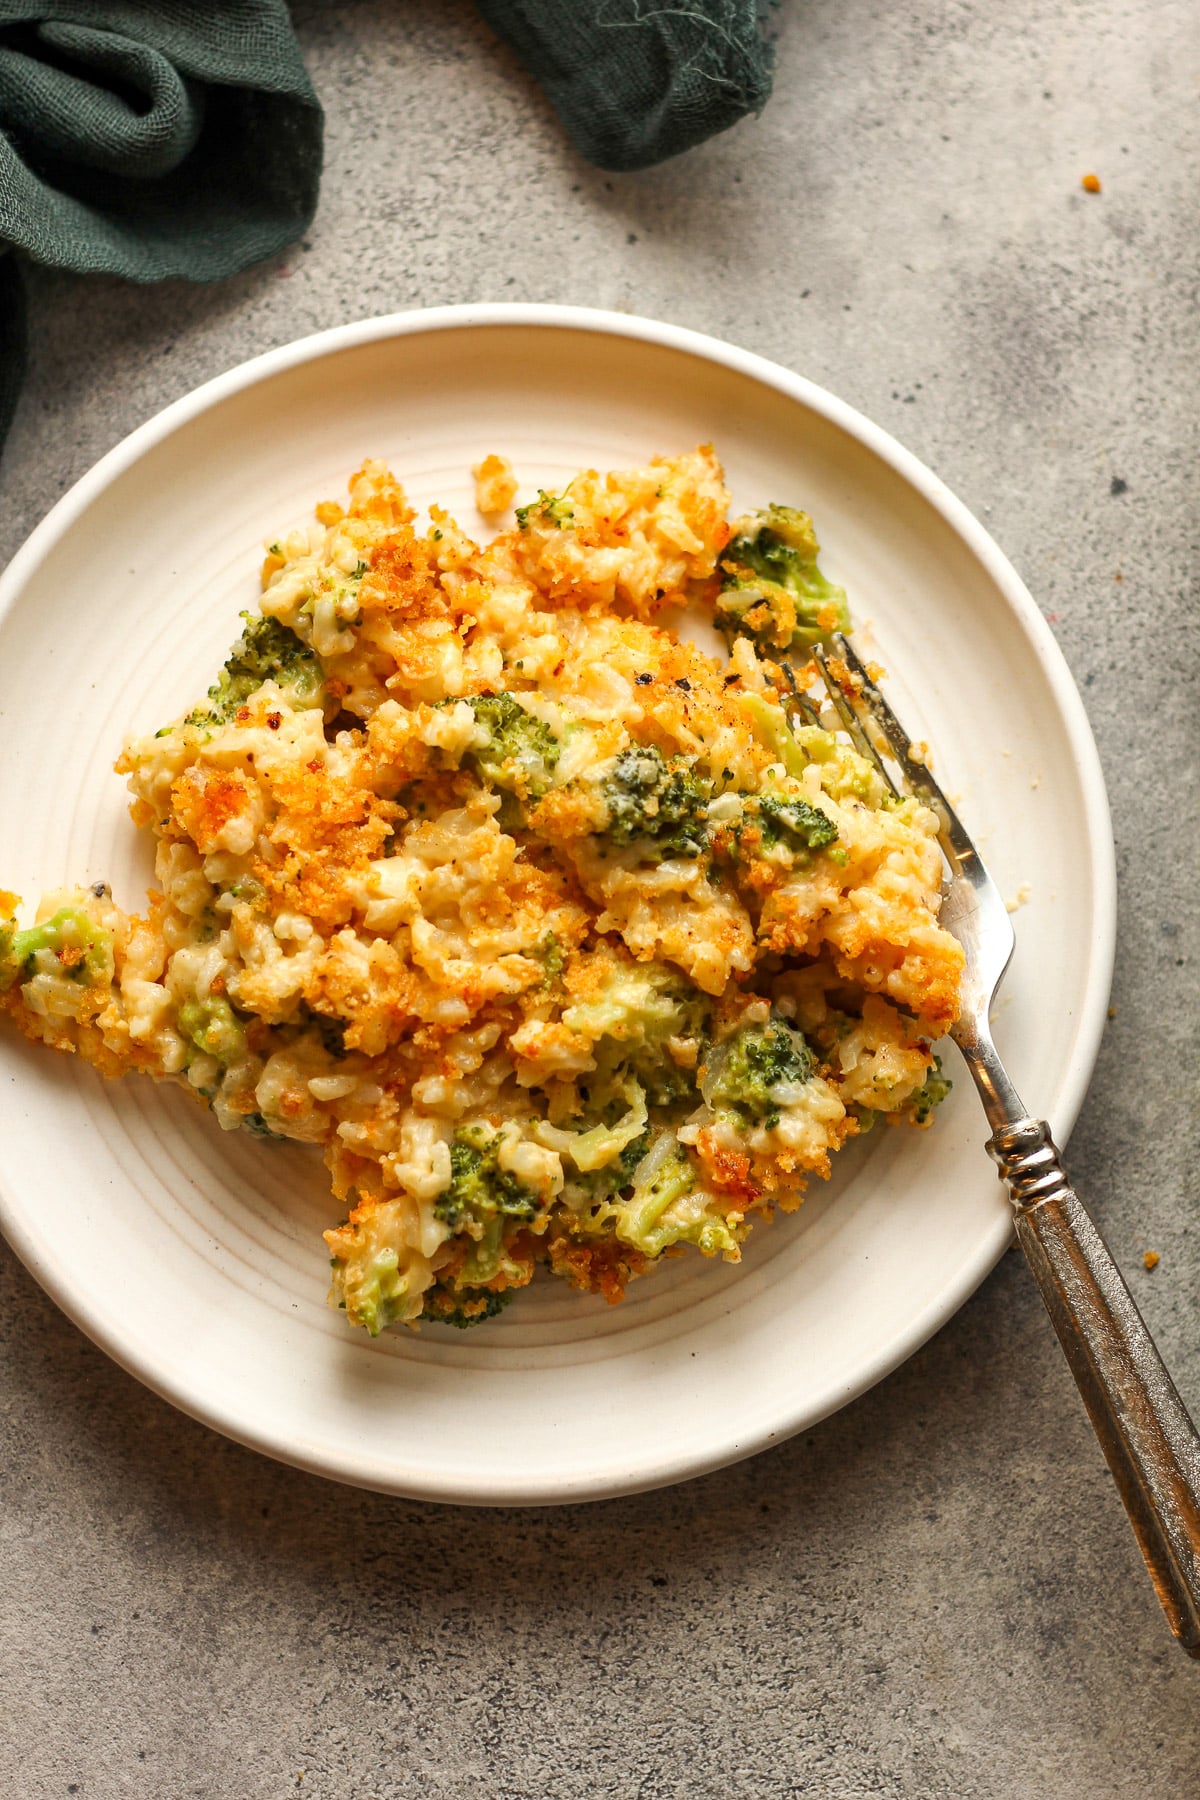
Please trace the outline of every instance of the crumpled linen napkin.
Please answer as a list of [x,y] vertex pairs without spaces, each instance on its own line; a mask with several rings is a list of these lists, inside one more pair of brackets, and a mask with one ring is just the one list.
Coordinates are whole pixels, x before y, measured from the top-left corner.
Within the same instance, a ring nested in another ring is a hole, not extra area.
[[494,30],[509,42],[544,89],[583,156],[606,170],[627,171],[643,168],[685,151],[764,106],[771,90],[772,54],[761,31],[762,0],[601,0],[476,0],[477,7]]
[[[277,253],[304,233],[315,211],[322,158],[323,115],[304,68],[284,0],[0,0],[0,445],[11,420],[27,360],[25,302],[15,251],[47,266],[149,282],[170,277],[211,282]],[[690,0],[684,7],[653,0],[476,0],[480,11],[540,81],[582,155],[607,170],[635,170],[678,154],[763,106],[771,90],[771,57],[759,27],[760,0]]]
[[[50,266],[147,282],[173,277],[209,281],[235,273],[292,243],[310,223],[316,205],[322,157],[323,115],[303,65],[283,0],[0,0],[0,242]],[[25,317],[19,273],[11,254],[0,256],[0,442],[10,421],[25,364]]]

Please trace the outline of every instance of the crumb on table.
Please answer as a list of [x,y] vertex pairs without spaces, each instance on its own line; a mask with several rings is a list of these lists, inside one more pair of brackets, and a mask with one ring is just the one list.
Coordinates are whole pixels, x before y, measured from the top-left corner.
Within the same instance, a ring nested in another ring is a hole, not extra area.
[[1158,1264],[1160,1260],[1160,1254],[1153,1250],[1147,1250],[1143,1256],[1144,1267],[1149,1271],[1154,1269]]
[[1081,185],[1086,192],[1093,193],[1100,193],[1102,189],[1100,178],[1093,172],[1088,172],[1081,177]]

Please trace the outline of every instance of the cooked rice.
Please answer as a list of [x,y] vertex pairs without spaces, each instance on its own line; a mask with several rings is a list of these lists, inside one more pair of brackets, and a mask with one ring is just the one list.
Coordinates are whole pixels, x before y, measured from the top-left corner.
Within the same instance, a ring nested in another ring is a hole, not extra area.
[[[709,657],[682,635],[678,612],[771,603],[729,560],[728,496],[714,451],[707,447],[634,470],[580,474],[562,495],[542,495],[482,549],[438,507],[423,530],[391,472],[369,461],[351,479],[348,507],[323,502],[316,526],[267,547],[260,608],[206,704],[153,736],[128,740],[116,767],[130,778],[133,820],[157,837],[157,888],[140,918],[122,912],[106,889],[58,891],[41,901],[35,930],[0,925],[0,1005],[29,1037],[82,1055],[107,1077],[137,1070],[186,1085],[222,1125],[321,1146],[346,1221],[328,1231],[336,1303],[370,1330],[427,1316],[461,1324],[487,1316],[540,1265],[616,1300],[630,1279],[687,1245],[736,1261],[753,1217],[793,1207],[839,1146],[878,1118],[926,1123],[943,1088],[931,1046],[956,1016],[962,950],[937,921],[941,868],[934,816],[913,799],[897,803],[836,728],[790,731],[778,702],[771,632],[738,625],[728,662]],[[510,465],[491,455],[476,470],[481,511],[501,513],[515,497]],[[758,1070],[750,1099],[729,1071]]]

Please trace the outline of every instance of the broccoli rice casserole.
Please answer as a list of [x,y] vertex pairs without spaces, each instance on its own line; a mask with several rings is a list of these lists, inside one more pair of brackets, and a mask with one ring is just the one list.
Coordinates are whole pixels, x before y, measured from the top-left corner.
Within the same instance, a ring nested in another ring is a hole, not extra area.
[[[633,1278],[687,1247],[735,1262],[753,1222],[793,1208],[839,1146],[880,1119],[924,1126],[947,1088],[932,1046],[955,1019],[963,952],[937,920],[942,869],[935,817],[915,799],[896,799],[824,705],[811,647],[849,624],[844,593],[823,576],[808,516],[780,505],[732,520],[720,462],[707,446],[619,473],[582,472],[560,493],[542,492],[482,549],[437,506],[423,528],[387,468],[369,461],[351,478],[348,504],[322,503],[316,525],[268,545],[260,600],[206,699],[184,717],[123,747],[134,821],[157,838],[157,885],[140,916],[118,908],[105,884],[50,893],[23,927],[15,895],[0,894],[0,1007],[28,1037],[82,1056],[106,1077],[138,1071],[185,1086],[226,1128],[320,1146],[338,1206],[328,1240],[334,1303],[367,1332],[426,1319],[461,1326],[488,1319],[543,1268],[615,1301]],[[506,460],[490,455],[477,470],[481,511],[503,517],[517,486]],[[716,658],[695,645],[697,616],[721,632],[729,654]],[[780,701],[789,681],[812,693],[814,724]]]

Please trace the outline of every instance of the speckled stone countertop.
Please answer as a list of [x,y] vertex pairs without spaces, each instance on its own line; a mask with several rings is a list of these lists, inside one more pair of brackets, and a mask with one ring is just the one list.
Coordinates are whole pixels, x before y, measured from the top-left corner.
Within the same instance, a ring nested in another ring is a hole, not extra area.
[[[604,176],[578,161],[538,91],[461,0],[432,8],[305,2],[297,23],[330,128],[322,206],[308,241],[273,264],[213,290],[35,276],[34,368],[4,464],[0,551],[9,555],[59,494],[126,432],[199,382],[265,348],[359,315],[468,299],[552,300],[639,311],[726,337],[815,378],[896,433],[984,519],[1043,607],[1084,694],[1110,785],[1123,899],[1112,1019],[1069,1157],[1193,1411],[1200,1409],[1200,1190],[1197,1183],[1197,441],[1200,406],[1195,111],[1200,45],[1189,0],[1015,0],[1002,8],[954,0],[783,0],[776,95],[764,113],[680,161],[633,177]],[[385,1800],[392,1796],[911,1796],[913,1800],[1184,1800],[1200,1768],[1200,1671],[1170,1643],[1101,1457],[1022,1261],[1010,1254],[958,1316],[895,1376],[821,1427],[753,1461],[667,1492],[562,1511],[468,1512],[374,1498],[272,1465],[174,1413],[80,1336],[0,1247],[0,1792],[13,1796]]]

